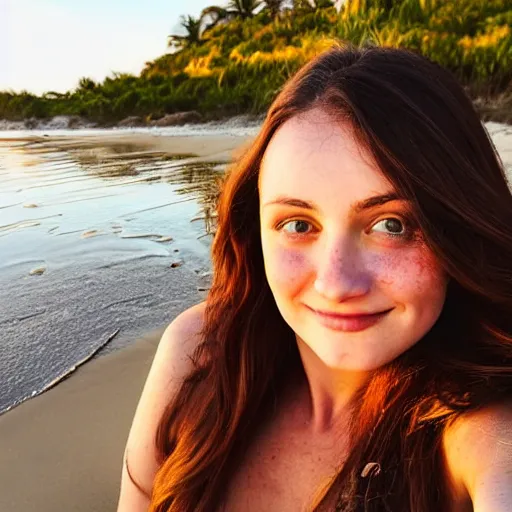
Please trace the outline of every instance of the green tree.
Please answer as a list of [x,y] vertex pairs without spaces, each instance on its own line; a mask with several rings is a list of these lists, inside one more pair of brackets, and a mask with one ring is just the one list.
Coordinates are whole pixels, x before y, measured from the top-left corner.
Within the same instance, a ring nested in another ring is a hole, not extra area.
[[237,18],[245,19],[254,17],[258,9],[265,4],[262,0],[229,0],[226,8],[217,6],[211,6],[204,9],[201,15],[202,19],[209,21],[205,29],[207,30],[221,23],[225,23]]
[[203,16],[198,18],[188,15],[186,16],[181,16],[180,21],[180,25],[185,31],[184,35],[174,34],[168,35],[168,47],[178,50],[180,50],[195,44],[201,44],[202,40],[203,26]]
[[243,19],[252,17],[256,14],[256,10],[261,7],[263,2],[260,0],[229,0],[228,5],[228,10],[232,11],[236,16]]
[[85,77],[81,77],[78,84],[78,89],[82,91],[93,91],[97,88],[97,83],[93,80],[91,78]]

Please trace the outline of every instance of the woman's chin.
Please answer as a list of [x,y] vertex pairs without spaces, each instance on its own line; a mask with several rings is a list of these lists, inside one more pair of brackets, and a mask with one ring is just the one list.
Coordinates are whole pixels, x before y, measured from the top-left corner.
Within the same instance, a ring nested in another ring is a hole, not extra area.
[[389,355],[382,354],[382,357],[378,357],[374,350],[368,350],[359,351],[355,353],[346,348],[341,348],[339,340],[333,340],[330,349],[326,346],[325,339],[322,347],[317,347],[313,344],[309,344],[300,338],[299,346],[304,346],[301,350],[302,356],[308,359],[312,357],[323,364],[323,366],[333,371],[348,372],[369,372],[375,370],[389,362]]

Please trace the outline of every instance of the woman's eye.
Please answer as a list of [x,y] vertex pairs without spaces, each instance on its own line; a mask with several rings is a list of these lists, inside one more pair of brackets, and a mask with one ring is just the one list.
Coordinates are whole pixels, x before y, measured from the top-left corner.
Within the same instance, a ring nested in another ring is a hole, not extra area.
[[311,224],[306,221],[300,220],[294,220],[285,223],[281,226],[280,230],[282,230],[289,234],[306,234],[310,232],[312,228]]
[[402,236],[406,235],[407,231],[406,227],[403,222],[398,219],[394,218],[388,218],[380,221],[373,225],[372,229],[381,232],[386,232],[393,236]]

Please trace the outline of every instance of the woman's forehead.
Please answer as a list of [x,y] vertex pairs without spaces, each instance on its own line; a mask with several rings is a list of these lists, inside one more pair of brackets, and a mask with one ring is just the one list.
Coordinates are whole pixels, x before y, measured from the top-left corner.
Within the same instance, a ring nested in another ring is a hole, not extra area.
[[259,179],[260,199],[262,203],[284,195],[310,201],[322,205],[322,203],[353,203],[375,195],[394,192],[393,186],[384,176],[365,149],[356,140],[350,127],[336,122],[321,110],[317,109],[291,119],[281,126],[270,142],[262,162]]

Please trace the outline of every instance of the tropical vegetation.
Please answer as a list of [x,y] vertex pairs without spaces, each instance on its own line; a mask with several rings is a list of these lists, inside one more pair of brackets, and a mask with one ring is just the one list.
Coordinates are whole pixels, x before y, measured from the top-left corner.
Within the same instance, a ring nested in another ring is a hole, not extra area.
[[145,119],[155,119],[169,113],[196,110],[208,119],[245,113],[262,114],[284,83],[302,64],[337,41],[346,41],[356,45],[373,44],[407,48],[427,56],[453,72],[487,117],[512,122],[512,5],[509,0],[348,0],[337,10],[331,0],[228,0],[224,5],[207,7],[198,18],[188,15],[182,16],[180,33],[168,36],[169,52],[147,64],[138,77],[117,72],[100,83],[83,77],[75,89],[66,93],[48,92],[38,97],[29,93],[0,92],[0,118],[11,120],[51,117],[57,115],[77,115],[103,124],[114,123],[128,116],[140,116]]

